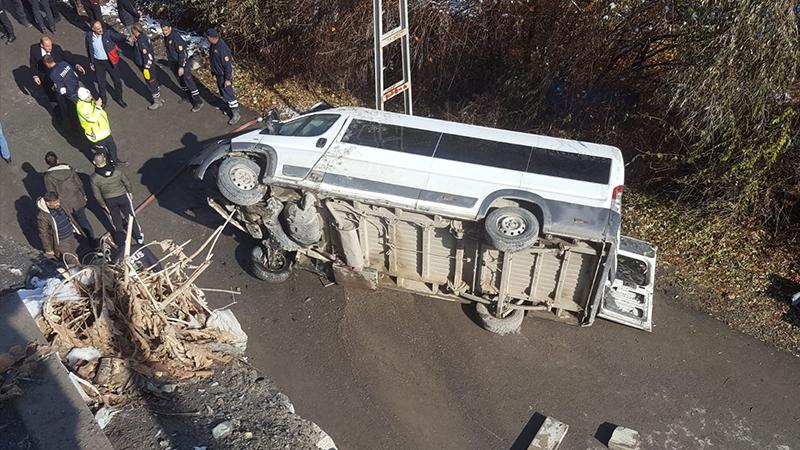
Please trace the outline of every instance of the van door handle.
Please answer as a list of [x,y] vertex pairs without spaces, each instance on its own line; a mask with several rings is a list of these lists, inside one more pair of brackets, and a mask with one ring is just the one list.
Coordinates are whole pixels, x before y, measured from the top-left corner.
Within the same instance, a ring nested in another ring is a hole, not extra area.
[[316,147],[318,148],[322,148],[326,145],[327,141],[325,138],[319,138],[316,143]]

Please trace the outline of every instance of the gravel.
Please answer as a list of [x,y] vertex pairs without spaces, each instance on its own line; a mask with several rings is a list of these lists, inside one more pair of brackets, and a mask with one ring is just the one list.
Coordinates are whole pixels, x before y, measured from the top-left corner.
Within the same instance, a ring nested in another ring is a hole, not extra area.
[[287,397],[278,391],[273,382],[240,361],[218,368],[215,375],[209,379],[179,383],[173,394],[157,396],[145,391],[111,420],[105,432],[116,449],[191,449],[197,447],[212,449],[275,449],[320,450],[319,444],[327,435],[315,424],[297,415]]

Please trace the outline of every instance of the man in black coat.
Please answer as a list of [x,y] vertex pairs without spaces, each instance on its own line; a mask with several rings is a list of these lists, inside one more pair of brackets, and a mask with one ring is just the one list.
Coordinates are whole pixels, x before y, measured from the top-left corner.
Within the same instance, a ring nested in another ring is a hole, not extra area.
[[50,103],[56,103],[56,95],[53,84],[48,75],[50,70],[45,66],[43,59],[47,55],[51,55],[56,62],[66,61],[65,55],[60,45],[53,43],[51,38],[45,35],[41,37],[39,43],[33,44],[30,48],[30,53],[29,66],[32,73],[32,79],[34,83],[42,88]]
[[110,74],[115,87],[112,96],[121,107],[128,107],[123,99],[121,75],[118,65],[121,52],[117,44],[127,42],[127,37],[110,28],[105,28],[100,20],[92,23],[92,30],[85,34],[85,44],[91,70],[95,72],[98,84],[98,89],[100,96],[103,100],[103,104],[107,104],[107,86],[106,73]]
[[117,0],[117,7],[119,19],[129,32],[132,32],[131,27],[139,21],[141,17],[141,11],[139,10],[135,0]]

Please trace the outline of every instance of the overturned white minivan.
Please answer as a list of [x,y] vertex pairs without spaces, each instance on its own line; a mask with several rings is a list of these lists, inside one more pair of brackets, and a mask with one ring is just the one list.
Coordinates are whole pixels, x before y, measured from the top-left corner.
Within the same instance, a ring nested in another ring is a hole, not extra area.
[[196,173],[202,180],[212,165],[217,167],[218,198],[209,198],[209,205],[257,241],[252,252],[252,274],[262,279],[276,282],[288,279],[292,266],[305,262],[322,263],[339,284],[370,289],[390,288],[474,305],[486,329],[503,334],[517,330],[526,314],[587,326],[598,316],[650,331],[656,251],[651,244],[619,236],[625,168],[620,151],[614,147],[359,108],[334,108],[315,111],[282,123],[273,120],[267,127],[214,143],[201,155]]

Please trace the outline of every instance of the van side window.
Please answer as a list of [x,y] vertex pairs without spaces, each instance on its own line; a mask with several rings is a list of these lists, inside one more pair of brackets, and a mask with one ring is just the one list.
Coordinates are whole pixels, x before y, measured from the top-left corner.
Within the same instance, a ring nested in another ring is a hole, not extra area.
[[602,184],[608,184],[611,170],[612,159],[597,156],[539,148],[534,148],[526,172]]
[[337,114],[316,114],[307,117],[289,121],[282,124],[277,134],[283,136],[310,137],[318,136],[324,134],[338,119],[341,116]]
[[524,171],[527,166],[530,155],[530,147],[469,137],[448,134],[444,134],[433,157],[444,159],[520,171]]
[[355,144],[364,146],[425,156],[432,156],[441,133],[394,125],[354,119],[343,136],[342,142]]

